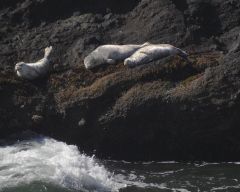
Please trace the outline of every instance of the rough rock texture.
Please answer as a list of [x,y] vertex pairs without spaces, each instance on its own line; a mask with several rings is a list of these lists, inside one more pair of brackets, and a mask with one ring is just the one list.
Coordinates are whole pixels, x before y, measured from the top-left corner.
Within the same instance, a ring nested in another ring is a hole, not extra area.
[[[29,129],[79,146],[80,150],[90,153],[95,153],[99,157],[110,157],[116,159],[139,160],[198,160],[227,161],[240,160],[240,114],[240,1],[234,0],[100,0],[0,0],[0,138]],[[177,57],[168,58],[132,69],[125,68],[121,62],[115,66],[103,66],[92,71],[85,70],[83,64],[83,58],[97,46],[109,43],[113,44],[142,43],[148,41],[154,43],[169,43],[187,50],[190,54],[191,65]],[[13,70],[16,62],[21,60],[28,61],[38,60],[42,56],[44,48],[51,44],[54,48],[52,59],[52,73],[43,79],[32,82],[25,81],[17,78]]]

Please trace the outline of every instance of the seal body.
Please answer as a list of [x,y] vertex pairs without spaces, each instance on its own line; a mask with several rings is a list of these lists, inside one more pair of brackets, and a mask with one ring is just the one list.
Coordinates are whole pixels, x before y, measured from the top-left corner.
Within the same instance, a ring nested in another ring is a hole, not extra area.
[[45,52],[44,57],[40,60],[34,63],[30,63],[20,62],[15,65],[15,70],[17,75],[22,78],[24,79],[33,80],[45,75],[46,75],[49,70],[49,56],[52,50],[52,46],[45,48]]
[[119,61],[122,61],[130,56],[136,51],[141,48],[148,45],[150,43],[145,43],[141,45],[135,45],[131,44],[127,45],[104,45],[100,46],[90,53],[84,60],[84,64],[86,69],[91,69],[100,65],[105,64],[115,64]]
[[149,45],[139,49],[132,55],[124,60],[124,65],[128,66],[129,67],[134,67],[139,65],[146,64],[150,62],[158,60],[168,56],[174,55],[178,55],[183,58],[187,60],[187,58],[188,54],[184,51],[178,48],[168,44],[159,44],[153,45],[155,44],[149,44]]

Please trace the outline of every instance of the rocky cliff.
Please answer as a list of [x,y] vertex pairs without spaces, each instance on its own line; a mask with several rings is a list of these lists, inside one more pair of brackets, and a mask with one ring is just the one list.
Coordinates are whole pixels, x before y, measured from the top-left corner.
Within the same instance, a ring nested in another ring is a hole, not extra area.
[[[0,137],[3,138],[14,133],[18,134],[24,130],[30,130],[78,145],[82,151],[89,153],[95,153],[98,157],[133,160],[198,160],[227,161],[240,160],[240,117],[240,2],[235,0],[100,0],[1,0],[0,5]],[[147,41],[154,43],[169,43],[184,49],[190,54],[191,65],[177,57],[172,57],[132,69],[126,68],[121,62],[115,66],[103,66],[91,71],[85,70],[83,63],[83,58],[99,45],[107,44],[143,43]],[[32,82],[22,80],[16,77],[13,69],[16,62],[21,61],[35,61],[42,57],[44,47],[51,45],[55,48],[51,59],[52,67],[51,73],[45,78]]]

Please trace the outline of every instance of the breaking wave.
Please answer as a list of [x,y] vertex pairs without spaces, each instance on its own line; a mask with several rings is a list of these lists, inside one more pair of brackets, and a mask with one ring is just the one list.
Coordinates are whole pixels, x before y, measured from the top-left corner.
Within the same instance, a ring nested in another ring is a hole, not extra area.
[[11,146],[0,147],[0,191],[2,191],[6,188],[19,186],[33,183],[34,182],[40,182],[49,183],[69,189],[85,191],[118,191],[119,188],[124,187],[124,185],[114,182],[113,178],[113,174],[106,170],[105,167],[99,164],[94,157],[89,157],[84,154],[81,154],[76,146],[71,145],[48,138],[38,138],[30,141],[19,142]]

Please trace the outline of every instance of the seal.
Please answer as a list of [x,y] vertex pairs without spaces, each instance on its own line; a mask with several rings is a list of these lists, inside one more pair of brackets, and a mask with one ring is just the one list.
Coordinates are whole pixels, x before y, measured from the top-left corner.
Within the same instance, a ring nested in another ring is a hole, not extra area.
[[86,69],[91,69],[100,65],[105,64],[115,64],[119,61],[123,61],[125,59],[129,57],[136,51],[141,48],[146,46],[150,44],[149,43],[145,43],[141,45],[134,44],[122,45],[104,45],[100,46],[90,53],[84,60],[84,64]]
[[33,80],[43,76],[46,75],[49,70],[49,56],[52,51],[52,46],[45,48],[45,52],[44,57],[40,60],[34,63],[30,63],[20,62],[15,65],[15,69],[17,76],[18,76],[24,79]]
[[188,54],[184,51],[180,49],[169,44],[159,44],[153,45],[155,44],[150,44],[138,50],[132,55],[124,60],[124,65],[128,66],[129,67],[133,67],[144,64],[161,59],[165,57],[174,55],[178,55],[188,61]]

